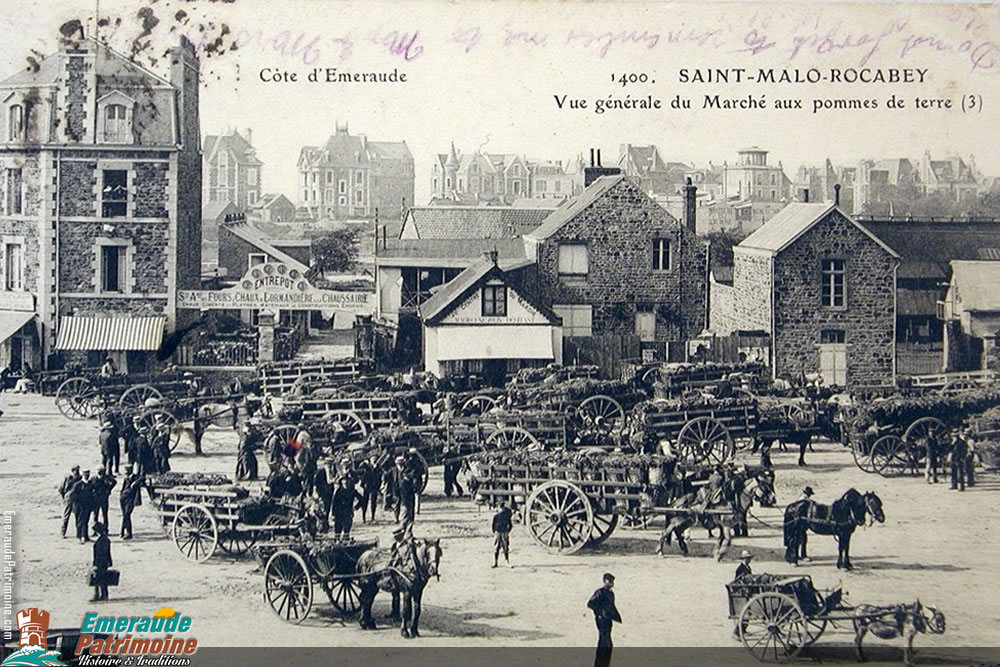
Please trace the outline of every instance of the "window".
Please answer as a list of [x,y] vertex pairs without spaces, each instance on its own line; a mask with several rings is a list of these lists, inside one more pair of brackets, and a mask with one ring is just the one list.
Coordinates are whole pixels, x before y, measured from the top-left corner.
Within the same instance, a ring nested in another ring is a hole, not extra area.
[[126,268],[126,248],[122,246],[101,246],[101,292],[124,292],[126,280],[125,272]]
[[338,193],[341,194],[345,194],[347,190],[347,181],[343,179],[339,181],[338,186]]
[[257,196],[257,192],[255,191],[249,191],[248,194],[248,201],[251,205],[256,203],[258,198]]
[[449,178],[446,178],[446,188],[450,190],[452,187],[452,180],[449,176]]
[[364,180],[364,172],[363,170],[360,170],[356,171],[355,183],[358,184],[363,184]]
[[332,185],[334,181],[334,175],[332,171],[328,171],[327,173],[326,171],[326,182],[328,185]]
[[516,164],[512,166],[511,170],[511,174],[514,176],[520,176],[521,172],[521,170],[520,166]]
[[503,285],[486,285],[482,291],[482,316],[506,316],[507,312],[506,304],[506,287]]
[[22,245],[17,243],[10,243],[5,245],[4,254],[4,283],[7,290],[23,290],[23,262]]
[[821,302],[824,307],[835,308],[842,308],[846,306],[845,291],[845,261],[841,259],[824,259],[822,263],[821,276]]
[[102,204],[102,217],[108,218],[113,217],[123,217],[127,215],[127,205],[128,197],[127,182],[128,172],[124,170],[103,170]]
[[846,342],[845,331],[841,329],[826,329],[821,331],[821,344],[843,344]]
[[559,246],[558,267],[559,274],[563,276],[585,276],[589,273],[588,252],[586,244],[563,244]]
[[251,267],[261,264],[267,263],[267,255],[264,253],[248,253],[248,266]]
[[546,181],[542,180],[538,180],[537,182],[536,180],[536,188],[538,192],[542,193],[546,192]]
[[563,332],[565,337],[582,336],[592,336],[592,306],[588,305],[553,305],[553,311],[562,318],[563,325]]
[[356,192],[355,190],[355,195],[354,199],[356,204],[361,204],[363,201],[363,191],[359,190],[357,190]]
[[514,181],[513,184],[513,193],[516,194],[520,194],[521,192],[521,182],[519,181]]
[[438,187],[438,179],[436,178],[433,179],[433,184],[432,189],[435,191],[437,191]]
[[258,181],[258,170],[255,168],[249,168],[247,172],[248,185],[257,185]]
[[24,106],[17,104],[9,106],[9,124],[8,141],[22,141],[24,138]]
[[318,179],[318,175],[315,171],[311,175],[311,180],[314,185],[317,184]]
[[7,215],[21,214],[23,210],[22,181],[22,169],[5,169],[3,186],[4,190],[4,210]]
[[303,201],[308,201],[308,190],[304,190],[303,193]]
[[347,205],[347,200],[346,196],[339,196],[338,199],[338,205],[342,207]]
[[329,189],[325,191],[325,199],[326,203],[333,203],[334,199],[334,191],[331,189]]
[[105,116],[104,131],[104,141],[108,142],[119,143],[129,141],[130,139],[125,106],[120,104],[110,104],[105,107],[104,112]]
[[554,188],[555,192],[561,192],[561,181],[557,180],[556,180],[554,184]]
[[776,185],[776,174],[771,174],[771,185]]
[[463,182],[462,178],[458,178],[458,188],[460,191],[463,190]]
[[658,238],[653,240],[653,256],[652,267],[654,271],[670,271],[672,267],[671,263],[670,240],[665,238]]

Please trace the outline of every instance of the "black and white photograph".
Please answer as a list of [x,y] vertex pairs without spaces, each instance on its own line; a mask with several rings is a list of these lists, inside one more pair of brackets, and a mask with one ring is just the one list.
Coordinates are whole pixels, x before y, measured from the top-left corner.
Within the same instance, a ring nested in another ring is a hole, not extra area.
[[4,667],[254,665],[855,665],[999,665],[1000,598],[1000,148],[1000,6],[991,3],[699,2],[584,0],[4,0],[0,14],[0,535],[0,661]]

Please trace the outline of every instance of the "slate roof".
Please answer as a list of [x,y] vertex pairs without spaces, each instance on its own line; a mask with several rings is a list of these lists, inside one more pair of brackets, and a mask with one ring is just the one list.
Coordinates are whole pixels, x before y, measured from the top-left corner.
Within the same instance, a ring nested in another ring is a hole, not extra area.
[[482,258],[471,265],[452,280],[445,284],[419,307],[420,316],[426,322],[430,323],[441,318],[450,311],[450,306],[457,305],[473,291],[480,282],[491,277],[498,277],[507,285],[508,289],[515,290],[517,294],[535,308],[553,324],[560,324],[562,319],[550,309],[539,303],[529,295],[511,286],[506,279],[504,270],[496,265],[489,258]]
[[535,229],[547,218],[554,208],[474,207],[460,206],[444,206],[440,207],[413,207],[408,210],[404,225],[420,239],[501,239],[518,237]]
[[309,272],[309,267],[277,248],[266,236],[263,232],[256,228],[254,224],[248,222],[221,226],[240,238],[266,253],[275,259],[284,263],[305,273]]
[[202,220],[215,220],[227,212],[228,208],[232,207],[232,213],[238,213],[239,209],[232,201],[208,201],[203,204],[202,215]]
[[902,288],[896,288],[897,316],[921,316],[936,317],[936,305],[940,294],[938,290],[925,290]]
[[504,270],[533,263],[526,255],[523,240],[519,239],[387,239],[384,249],[380,244],[377,250],[376,263],[385,266],[416,266],[465,267],[495,249],[498,253],[499,263]]
[[285,196],[282,194],[268,193],[261,196],[261,198],[249,207],[253,209],[265,209],[280,203],[285,203],[293,208],[294,208],[294,204]]
[[970,261],[958,260],[950,263],[953,272],[952,283],[957,286],[959,296],[965,311],[995,312],[1000,310],[1000,262],[992,261]]
[[[835,209],[839,210],[834,204],[822,203],[790,203],[740,243],[738,247],[762,250],[775,254],[779,253],[790,245]],[[899,256],[892,248],[862,225],[841,212],[846,218],[893,256]]]
[[225,150],[231,153],[240,164],[256,166],[264,164],[253,155],[254,148],[238,131],[234,130],[224,135],[206,135],[203,142],[203,153],[207,161],[211,161],[219,151]]
[[[142,67],[108,46],[92,38],[80,41],[80,48],[95,53],[95,72],[99,84],[110,86],[119,85],[127,87],[134,86],[171,86],[169,81]],[[37,69],[29,67],[0,82],[4,86],[39,85],[56,83],[61,80],[63,74],[61,64],[63,50],[52,53],[40,61]]]
[[602,176],[591,183],[581,194],[569,201],[569,203],[555,210],[533,231],[526,236],[535,240],[544,240],[560,229],[565,224],[587,208],[602,196],[610,189],[625,179],[624,175],[618,174],[616,175]]
[[895,220],[866,220],[863,224],[870,231],[895,250],[902,257],[897,276],[902,279],[946,280],[951,272],[949,264],[954,260],[992,259],[990,255],[983,256],[983,251],[1000,248],[1000,222],[938,222]]

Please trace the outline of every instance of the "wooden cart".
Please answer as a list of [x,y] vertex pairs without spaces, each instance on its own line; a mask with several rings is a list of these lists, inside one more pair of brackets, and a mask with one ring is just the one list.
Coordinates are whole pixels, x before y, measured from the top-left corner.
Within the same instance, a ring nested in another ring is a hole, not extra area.
[[56,392],[55,403],[61,414],[70,419],[92,419],[108,408],[133,409],[140,407],[150,398],[176,397],[186,395],[190,388],[188,381],[192,378],[184,378],[179,374],[159,374],[157,375],[123,375],[104,377],[98,375],[88,376],[74,376],[61,382]]
[[325,386],[351,385],[374,370],[374,363],[369,359],[342,359],[340,360],[320,360],[313,362],[283,362],[263,364],[258,367],[258,374],[262,394],[269,394],[275,396],[282,396],[288,392],[296,382],[303,378]]
[[359,580],[371,574],[356,574],[357,562],[362,553],[378,546],[378,539],[332,538],[309,540],[297,539],[259,544],[253,549],[255,558],[262,565],[264,573],[264,599],[277,616],[286,622],[299,624],[309,616],[314,603],[314,587],[318,582],[335,609],[343,615],[356,614],[361,608]]

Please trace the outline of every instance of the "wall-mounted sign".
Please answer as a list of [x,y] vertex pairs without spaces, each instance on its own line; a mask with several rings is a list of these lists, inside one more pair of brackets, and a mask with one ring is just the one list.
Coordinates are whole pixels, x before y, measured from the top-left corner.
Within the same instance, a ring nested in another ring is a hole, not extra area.
[[268,308],[276,310],[332,310],[366,315],[374,313],[374,292],[337,291],[317,289],[299,270],[277,262],[269,262],[250,267],[245,275],[233,287],[223,290],[179,290],[177,294],[179,308],[199,309],[253,309]]
[[35,312],[34,294],[27,292],[0,291],[0,310],[10,311]]

